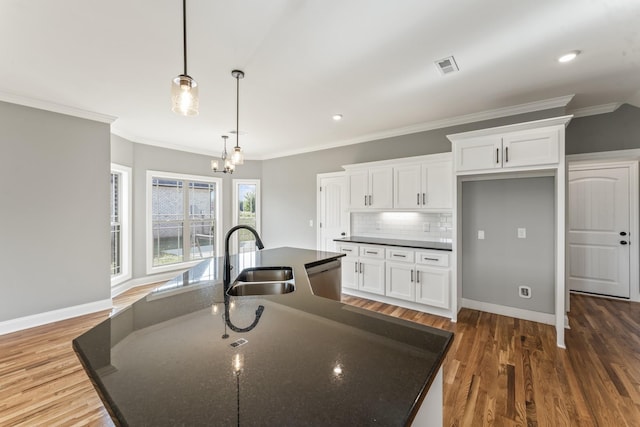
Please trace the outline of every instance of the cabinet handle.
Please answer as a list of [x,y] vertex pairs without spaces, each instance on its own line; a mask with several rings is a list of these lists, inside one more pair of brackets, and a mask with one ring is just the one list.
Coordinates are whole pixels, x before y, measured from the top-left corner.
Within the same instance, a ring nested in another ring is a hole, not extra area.
[[367,206],[367,195],[365,195],[364,198],[364,205]]
[[420,271],[418,270],[416,270],[416,283],[420,283]]
[[366,254],[371,254],[378,255],[378,252],[374,251],[365,251]]
[[499,161],[499,148],[496,148],[496,162],[498,165]]
[[439,259],[435,258],[424,257],[423,260],[435,261],[439,261]]
[[352,252],[352,249],[342,249],[343,252]]
[[355,270],[356,275],[358,272],[358,264],[359,264],[357,261],[355,264],[354,262]]
[[426,203],[426,193],[422,193],[422,204],[425,205]]
[[400,254],[393,254],[394,257],[397,257],[406,258],[406,255]]
[[364,268],[364,267],[362,263],[360,263],[360,272],[362,275]]
[[420,195],[421,194],[417,193],[417,204],[419,207],[420,203]]
[[505,161],[508,162],[509,160],[508,151],[508,147],[509,146],[505,147]]
[[369,197],[369,206],[372,206],[372,195],[367,196]]
[[411,283],[415,282],[414,281],[414,270],[411,270],[410,279]]

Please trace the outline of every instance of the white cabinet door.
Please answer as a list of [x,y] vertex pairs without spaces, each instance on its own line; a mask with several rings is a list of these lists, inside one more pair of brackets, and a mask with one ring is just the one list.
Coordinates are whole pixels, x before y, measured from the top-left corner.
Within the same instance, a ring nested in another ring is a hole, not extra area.
[[450,292],[449,277],[449,270],[447,269],[424,267],[421,266],[416,268],[416,302],[448,309],[449,307],[449,296]]
[[421,200],[423,208],[436,209],[452,209],[453,177],[452,162],[439,162],[426,164],[422,168],[422,191]]
[[352,257],[347,256],[342,258],[342,268],[341,266],[342,274],[342,288],[358,289],[359,279],[359,274],[358,269],[359,267],[358,258]]
[[415,209],[421,207],[422,179],[421,165],[416,164],[399,166],[393,168],[394,174],[393,178],[394,186],[394,208]]
[[385,261],[362,258],[359,261],[360,283],[359,290],[384,295],[385,289]]
[[415,279],[414,264],[388,262],[386,266],[386,294],[387,296],[410,301],[415,301]]
[[375,208],[392,208],[393,204],[393,173],[391,167],[383,167],[379,168],[373,168],[369,169],[369,192],[368,207]]
[[528,131],[508,133],[503,136],[503,167],[505,168],[551,164],[557,164],[559,160],[559,145],[558,130],[547,130],[537,131]]
[[349,208],[363,208],[367,205],[368,187],[368,183],[369,179],[367,170],[356,170],[347,172],[349,203]]
[[456,171],[462,171],[482,170],[502,168],[502,141],[500,136],[490,136],[488,137],[481,137],[470,140],[460,141],[455,144],[455,153]]

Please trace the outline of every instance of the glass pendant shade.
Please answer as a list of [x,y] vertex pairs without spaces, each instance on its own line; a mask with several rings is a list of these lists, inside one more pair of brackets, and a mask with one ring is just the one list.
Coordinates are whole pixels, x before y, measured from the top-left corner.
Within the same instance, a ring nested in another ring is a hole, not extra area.
[[242,151],[241,147],[236,146],[232,154],[231,159],[234,165],[243,165],[244,161],[244,155]]
[[197,82],[187,75],[179,75],[173,79],[171,91],[172,105],[172,111],[185,116],[193,116],[198,114],[199,103],[198,94],[198,86]]
[[212,171],[216,172],[219,168],[219,165],[217,160],[211,160],[211,167]]

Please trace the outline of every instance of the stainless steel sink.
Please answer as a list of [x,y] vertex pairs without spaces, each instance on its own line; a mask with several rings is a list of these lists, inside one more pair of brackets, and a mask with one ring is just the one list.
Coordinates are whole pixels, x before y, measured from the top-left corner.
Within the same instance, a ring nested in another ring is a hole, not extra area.
[[227,293],[232,296],[269,295],[275,295],[293,292],[295,288],[293,281],[293,269],[290,267],[257,267],[255,268],[249,268],[242,271],[231,285]]
[[292,283],[288,282],[249,282],[239,283],[235,282],[229,290],[227,294],[234,296],[268,295],[286,294],[294,291],[295,287]]
[[287,281],[293,279],[293,272],[291,267],[259,267],[255,268],[251,268],[243,270],[236,279],[236,282],[256,282]]

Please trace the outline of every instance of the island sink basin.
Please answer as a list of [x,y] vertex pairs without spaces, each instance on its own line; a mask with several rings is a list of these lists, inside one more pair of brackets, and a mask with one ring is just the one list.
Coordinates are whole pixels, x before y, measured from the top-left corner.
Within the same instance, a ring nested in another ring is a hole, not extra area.
[[294,279],[293,278],[293,271],[291,267],[262,267],[260,268],[249,268],[242,271],[236,279],[236,282],[269,282],[276,281],[282,282]]
[[290,267],[260,267],[258,268],[249,268],[242,271],[231,285],[227,293],[232,296],[271,295],[286,294],[294,291],[295,287],[293,283],[293,269]]
[[228,292],[229,295],[234,296],[270,295],[285,294],[294,291],[295,287],[292,283],[288,282],[245,282],[243,283],[234,283]]

